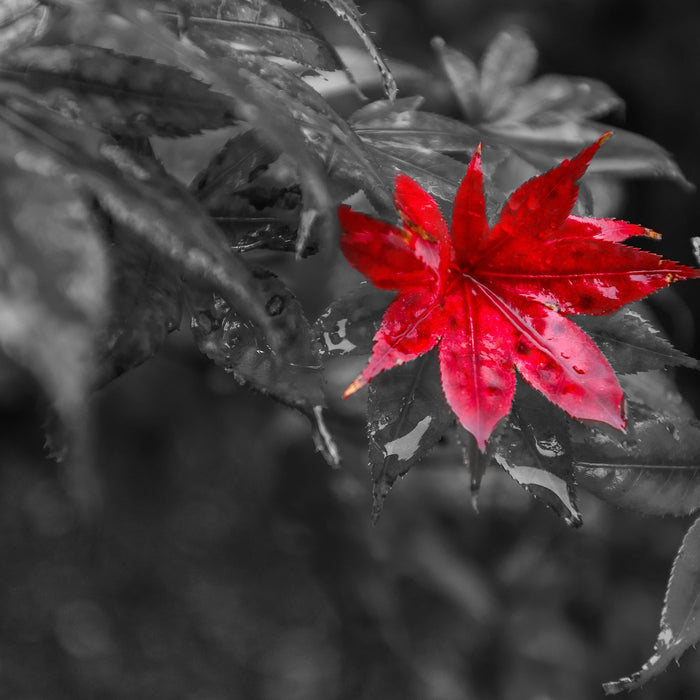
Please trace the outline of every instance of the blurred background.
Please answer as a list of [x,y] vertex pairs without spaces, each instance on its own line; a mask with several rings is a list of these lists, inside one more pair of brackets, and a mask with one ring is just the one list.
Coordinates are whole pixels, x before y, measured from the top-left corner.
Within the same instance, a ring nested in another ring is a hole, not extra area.
[[[2,357],[0,366],[0,697],[15,700],[144,698],[278,700],[580,700],[602,697],[601,683],[635,671],[651,653],[670,567],[688,521],[643,517],[580,495],[583,529],[571,530],[500,472],[486,472],[478,516],[470,506],[468,480],[457,448],[449,439],[393,489],[377,526],[370,525],[371,485],[367,471],[362,392],[341,406],[337,396],[358,367],[334,367],[329,383],[329,424],[342,449],[344,468],[332,471],[314,451],[306,419],[242,388],[195,351],[184,323],[158,357],[116,381],[93,399],[96,464],[106,492],[103,517],[90,529],[79,526],[61,484],[60,469],[43,453],[42,400],[31,378]],[[526,4],[502,0],[365,0],[365,21],[387,56],[430,70],[438,70],[428,41],[437,34],[476,59],[497,30],[517,23],[527,29],[540,49],[540,71],[589,76],[609,83],[627,102],[627,113],[613,123],[658,141],[673,153],[688,179],[700,184],[700,5],[648,0],[533,0]],[[618,215],[663,232],[660,253],[693,265],[689,236],[700,234],[700,199],[672,183],[651,180],[627,182]],[[687,283],[653,308],[677,345],[698,357],[700,349],[692,317],[700,318],[696,286]],[[700,664],[693,650],[660,678],[633,696],[642,700],[700,698]],[[335,43],[359,46],[351,32],[324,7],[302,2],[286,4],[307,16]],[[312,318],[322,307],[313,258],[299,292]],[[686,372],[679,381],[697,407],[697,377]]]

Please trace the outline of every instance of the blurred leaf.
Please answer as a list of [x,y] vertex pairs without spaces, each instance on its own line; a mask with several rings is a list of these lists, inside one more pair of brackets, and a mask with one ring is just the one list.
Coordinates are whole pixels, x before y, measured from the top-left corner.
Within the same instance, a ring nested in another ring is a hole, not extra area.
[[[190,189],[223,231],[227,234],[231,247],[240,252],[260,248],[276,250],[295,251],[297,247],[297,235],[302,209],[302,199],[295,168],[277,149],[264,143],[253,129],[231,138],[191,183]],[[318,247],[311,240],[302,254],[313,253]]]
[[[439,40],[433,42],[447,80],[463,112],[466,122],[478,131],[484,143],[507,148],[538,168],[548,168],[592,142],[610,128],[606,125],[591,121],[623,106],[622,100],[606,85],[593,79],[554,75],[546,75],[527,83],[534,70],[537,58],[537,49],[523,30],[514,28],[497,34],[487,48],[478,71],[469,58]],[[652,141],[636,134],[615,128],[615,136],[593,161],[588,172],[592,174],[608,174],[620,177],[654,176],[671,178],[686,186],[691,186],[667,151]]]
[[516,26],[498,34],[489,44],[482,58],[480,69],[480,95],[483,112],[483,118],[487,120],[497,118],[510,100],[513,90],[519,87],[532,77],[536,68],[538,52],[534,44],[526,32]]
[[380,325],[382,316],[394,296],[394,292],[381,291],[364,281],[357,289],[335,301],[324,311],[314,325],[313,333],[319,344],[321,357],[368,355],[371,351],[373,338]]
[[94,354],[95,339],[107,312],[108,271],[106,251],[95,221],[78,195],[61,177],[49,177],[23,171],[3,156],[1,161],[0,196],[0,345],[13,358],[32,372],[51,399],[68,437],[68,489],[85,516],[99,506],[99,487],[89,462],[87,398],[94,378],[95,359]]
[[698,362],[672,346],[639,312],[629,308],[624,308],[610,316],[578,316],[573,319],[593,340],[606,357],[615,371],[622,374],[661,369],[670,366],[682,366],[697,368]]
[[160,253],[124,231],[121,225],[113,226],[113,240],[110,252],[112,267],[112,279],[110,297],[111,307],[106,328],[99,338],[97,386],[103,385],[155,355],[170,332],[179,327],[182,313],[181,282],[178,274]]
[[686,534],[676,557],[670,576],[661,618],[660,629],[652,657],[642,666],[641,670],[631,676],[602,685],[607,695],[637,689],[660,674],[673,660],[677,660],[687,649],[697,644],[700,640],[700,520],[696,520]]
[[517,482],[534,496],[553,509],[570,526],[578,527],[583,523],[577,507],[569,430],[570,421],[565,413],[552,404],[539,392],[519,381],[512,411],[490,449],[492,458]]
[[187,290],[188,304],[192,314],[192,330],[200,350],[244,385],[255,389],[301,411],[309,417],[316,427],[317,443],[330,463],[335,465],[339,462],[337,451],[323,423],[321,409],[324,402],[322,387],[322,367],[312,342],[311,330],[299,302],[279,279],[270,272],[261,268],[253,268],[252,273],[264,291],[265,308],[276,336],[281,341],[278,349],[272,349],[260,329],[235,310],[223,299],[215,294]]
[[346,21],[359,36],[377,66],[381,76],[385,92],[391,101],[396,98],[397,91],[397,86],[393,76],[387,65],[363,24],[361,18],[360,12],[354,0],[323,0],[339,17]]
[[690,514],[700,506],[700,423],[694,418],[692,410],[665,375],[656,371],[637,375],[620,376],[620,381],[628,401],[628,426],[623,433],[602,424],[586,425],[573,421],[571,425],[575,476],[578,484],[593,494],[613,504],[656,515],[668,514],[679,516]]
[[437,352],[430,352],[413,361],[394,368],[375,377],[369,386],[368,415],[369,460],[374,484],[372,517],[375,521],[381,514],[383,503],[397,478],[406,474],[411,467],[428,453],[454,423],[454,416],[445,399],[441,387]]
[[471,59],[461,52],[448,46],[442,38],[437,37],[432,40],[431,44],[438,56],[442,69],[445,74],[460,108],[468,123],[477,123],[481,118],[482,110],[481,105],[479,72],[477,67]]
[[229,57],[241,50],[288,59],[312,68],[331,71],[344,68],[343,64],[335,49],[309,22],[294,15],[272,0],[171,0],[158,4],[169,8],[158,13],[167,19],[167,24],[181,33],[212,56]]
[[35,46],[15,51],[0,62],[0,90],[11,92],[21,86],[40,99],[42,103],[66,116],[98,127],[110,132],[127,134],[131,136],[183,136],[200,133],[205,129],[216,129],[233,123],[235,118],[229,98],[210,90],[207,85],[179,69],[136,56],[124,56],[105,49],[86,46]]
[[[592,142],[610,128],[606,124],[590,121],[576,122],[558,117],[540,125],[532,125],[516,123],[483,126],[484,141],[510,147],[522,157],[538,167],[550,167],[552,163],[558,162],[564,157],[569,157],[583,146]],[[687,187],[692,187],[668,152],[656,143],[643,136],[615,127],[614,136],[599,153],[587,171],[591,174],[605,174],[621,177],[636,177],[640,176],[665,177],[675,180]]]
[[[246,68],[250,61],[238,66],[229,59],[214,61],[205,56],[189,42],[181,41],[149,12],[150,4],[137,0],[52,0],[67,12],[65,18],[53,27],[53,37],[57,43],[90,44],[148,58],[183,69],[229,98],[231,108],[238,119],[253,124],[263,132],[267,138],[294,159],[299,170],[305,208],[323,217],[330,217],[332,205],[327,188],[326,178],[317,155],[308,148],[299,126],[285,105],[284,96],[269,90],[259,91],[259,79]],[[241,59],[250,59],[251,55],[240,52]]]
[[201,209],[186,188],[170,177],[153,161],[135,156],[112,144],[100,133],[85,127],[80,128],[56,115],[15,99],[0,106],[0,129],[4,139],[0,141],[0,155],[6,152],[11,159],[19,151],[23,168],[43,174],[60,173],[75,179],[95,196],[102,208],[127,229],[172,261],[186,274],[214,285],[228,300],[268,332],[270,342],[276,342],[273,328],[261,297],[263,290],[240,258],[230,251],[224,235]]
[[539,119],[545,127],[552,112],[573,121],[580,121],[587,118],[594,119],[624,107],[624,101],[605,83],[589,78],[549,74],[536,79],[524,89],[517,92],[509,106],[507,121],[531,121],[536,124]]
[[9,53],[10,51],[29,43],[41,35],[46,28],[50,10],[37,0],[4,0],[0,5],[0,55]]

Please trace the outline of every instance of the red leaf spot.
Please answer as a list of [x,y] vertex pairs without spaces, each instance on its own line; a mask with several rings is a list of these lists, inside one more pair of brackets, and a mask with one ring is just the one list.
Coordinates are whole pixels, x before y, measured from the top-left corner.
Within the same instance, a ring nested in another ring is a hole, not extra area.
[[526,343],[521,339],[517,344],[515,350],[517,354],[526,356],[532,354],[532,348]]

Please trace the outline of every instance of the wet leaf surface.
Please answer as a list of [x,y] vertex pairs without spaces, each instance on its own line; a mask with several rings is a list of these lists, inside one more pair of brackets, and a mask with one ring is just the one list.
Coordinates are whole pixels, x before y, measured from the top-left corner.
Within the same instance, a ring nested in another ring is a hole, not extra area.
[[493,226],[487,218],[481,152],[477,148],[456,194],[449,228],[435,199],[418,182],[405,174],[396,175],[394,200],[401,226],[355,212],[345,204],[337,209],[342,231],[340,247],[348,262],[379,288],[398,292],[385,313],[374,340],[371,358],[362,373],[345,391],[346,398],[391,367],[412,361],[438,346],[441,381],[446,399],[464,427],[474,435],[482,452],[499,421],[509,414],[515,391],[515,368],[526,382],[573,418],[602,422],[617,430],[625,429],[624,396],[613,370],[599,348],[566,316],[584,314],[607,315],[677,280],[699,277],[700,271],[620,243],[631,236],[658,237],[651,229],[611,219],[579,217],[571,214],[579,189],[577,184],[594,156],[611,134],[605,133],[570,160],[524,183],[508,198]]
[[452,152],[471,153],[482,139],[481,134],[463,122],[438,114],[410,109],[414,104],[407,105],[403,102],[392,107],[379,104],[374,114],[365,107],[351,117],[350,121],[356,133],[362,138],[372,143],[395,143],[400,146],[434,150],[440,152]]
[[620,377],[628,402],[628,425],[625,432],[614,431],[604,425],[588,426],[572,423],[571,427],[576,481],[579,485],[600,498],[616,505],[655,515],[687,515],[700,508],[700,423],[695,419],[692,409],[683,399],[667,376],[657,371],[643,374]]
[[263,58],[244,53],[237,57],[238,64],[244,67],[251,83],[260,94],[268,94],[274,99],[279,101],[299,125],[310,150],[318,156],[328,174],[335,179],[347,181],[354,185],[354,189],[343,194],[338,200],[362,188],[380,212],[390,207],[391,203],[388,181],[370,149],[365,148],[359,137],[323,98],[305,82],[290,71]]
[[697,368],[698,362],[677,349],[654,328],[651,323],[642,316],[639,310],[625,308],[609,316],[577,316],[576,322],[594,341],[606,357],[615,371],[622,374],[662,369],[666,367],[681,366]]
[[331,437],[324,424],[321,410],[324,404],[322,385],[322,367],[312,341],[311,330],[299,303],[292,294],[274,274],[261,268],[253,268],[252,272],[264,290],[265,308],[276,336],[281,340],[279,347],[273,349],[260,329],[231,307],[224,299],[210,293],[187,290],[188,306],[192,314],[191,326],[196,341],[201,351],[241,383],[301,411],[313,422],[316,445],[332,465],[338,465],[339,456]]
[[548,402],[544,396],[520,382],[517,389],[513,408],[504,425],[500,430],[490,452],[492,459],[498,464],[517,482],[533,495],[551,508],[570,526],[577,527],[582,526],[582,518],[577,506],[569,431],[570,421],[562,411]]
[[454,415],[447,404],[441,389],[437,353],[429,353],[412,363],[395,368],[379,376],[370,387],[368,406],[368,417],[369,459],[373,483],[373,519],[377,519],[381,513],[384,501],[397,478],[406,474],[410,468],[427,454],[454,423]]
[[[298,232],[302,210],[302,198],[295,166],[275,148],[267,144],[251,129],[230,139],[191,183],[190,189],[218,225],[227,234],[231,247],[240,252],[261,248],[296,252]],[[318,241],[310,240],[303,254],[309,254],[318,249]]]
[[285,58],[313,68],[330,71],[343,68],[342,62],[334,48],[308,21],[294,15],[272,0],[239,0],[223,3],[219,0],[171,0],[159,3],[159,15],[165,18],[168,26],[181,33],[212,56],[224,57],[234,55],[242,50]]
[[105,49],[86,46],[37,46],[18,50],[0,60],[0,92],[23,90],[32,94],[43,104],[70,118],[95,126],[111,133],[144,136],[156,135],[170,137],[198,134],[205,129],[216,129],[233,123],[236,119],[229,99],[183,71],[145,58],[121,55]]
[[179,40],[151,11],[152,5],[145,5],[139,0],[123,0],[113,3],[103,0],[76,4],[69,0],[55,0],[66,15],[52,28],[57,41],[64,43],[89,44],[159,61],[186,71],[229,98],[229,104],[238,119],[256,125],[268,139],[294,159],[299,169],[301,187],[304,194],[305,208],[322,216],[329,213],[331,204],[322,166],[314,152],[309,149],[299,125],[289,110],[282,96],[276,95],[272,84],[260,91],[260,77],[247,68],[257,57],[239,51],[239,62],[233,62],[231,58],[215,60],[209,58],[189,42]]
[[319,345],[321,357],[332,357],[362,355],[367,355],[371,352],[372,340],[380,325],[383,313],[393,297],[393,293],[379,290],[364,282],[356,289],[332,303],[321,315],[314,325],[313,333]]

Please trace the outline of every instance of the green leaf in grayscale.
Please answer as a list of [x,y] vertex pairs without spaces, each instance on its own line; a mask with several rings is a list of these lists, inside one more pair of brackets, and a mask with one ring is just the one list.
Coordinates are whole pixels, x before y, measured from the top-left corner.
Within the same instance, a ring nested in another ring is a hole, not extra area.
[[260,94],[268,94],[283,104],[293,119],[301,125],[307,144],[323,163],[329,176],[352,182],[355,186],[355,191],[362,188],[379,211],[393,208],[389,187],[393,179],[387,183],[373,157],[358,136],[318,93],[297,76],[283,67],[261,57],[248,54],[240,54],[237,58],[238,64],[245,67],[248,78]]
[[213,57],[226,57],[243,50],[287,59],[311,68],[328,71],[345,68],[335,49],[314,27],[310,22],[291,13],[272,0],[184,0],[172,0],[158,4],[158,14],[166,19],[166,25],[175,29]]
[[134,235],[175,263],[182,274],[214,285],[229,302],[268,332],[268,340],[275,346],[277,340],[260,294],[262,289],[247,267],[229,247],[224,235],[201,208],[185,187],[169,176],[151,159],[137,157],[111,143],[104,135],[87,127],[80,127],[35,105],[15,99],[0,105],[0,156],[22,152],[21,164],[25,169],[43,174],[61,174],[71,178],[94,195],[102,208]]
[[[556,118],[541,126],[517,123],[490,124],[483,127],[484,141],[511,147],[518,155],[539,168],[549,168],[596,139],[610,127],[606,124],[590,121],[576,122],[563,118]],[[687,180],[673,158],[663,147],[646,137],[618,128],[613,128],[613,136],[600,151],[589,167],[587,174],[605,174],[618,177],[646,177],[669,178],[692,190],[693,185]]]
[[[242,252],[257,249],[266,249],[296,252],[298,234],[303,202],[296,169],[287,157],[261,139],[255,130],[250,129],[230,139],[191,183],[190,189],[220,228],[226,233],[230,244],[235,251]],[[311,240],[302,252],[302,256],[314,253],[318,248],[317,241]]]
[[50,9],[37,0],[4,0],[0,5],[0,55],[7,55],[21,47],[31,43],[41,37],[48,25]]
[[142,241],[124,232],[121,224],[112,226],[112,243],[109,251],[111,264],[110,306],[106,327],[99,337],[97,347],[97,374],[95,385],[101,386],[154,356],[163,344],[168,334],[179,327],[182,314],[182,286],[179,276],[160,253]]
[[[509,149],[516,155],[539,169],[548,169],[595,140],[611,127],[593,120],[623,107],[623,102],[615,92],[602,82],[587,78],[556,75],[544,75],[529,82],[536,66],[537,49],[523,29],[513,28],[497,34],[486,49],[479,68],[466,56],[437,39],[433,44],[449,86],[461,108],[466,122],[478,131],[483,143]],[[615,128],[614,137],[600,152],[588,169],[588,174],[607,174],[619,177],[662,177],[674,180],[684,186],[692,188],[671,155],[656,143],[638,134]]]
[[351,122],[354,130],[360,137],[374,143],[378,142],[393,143],[409,147],[425,148],[440,152],[457,152],[471,155],[481,140],[481,136],[478,131],[462,122],[434,113],[414,110],[396,110],[386,111],[378,116],[359,118],[355,115]]
[[68,440],[66,478],[69,492],[83,515],[88,516],[99,507],[100,491],[97,479],[91,468],[87,400],[94,381],[96,336],[102,328],[108,307],[108,266],[106,248],[96,221],[78,194],[60,177],[46,176],[21,170],[4,157],[0,160],[3,176],[0,180],[0,345],[4,351],[33,374],[51,400]]
[[528,121],[536,125],[546,126],[553,113],[573,121],[580,121],[584,119],[595,119],[621,109],[625,106],[623,100],[605,83],[589,78],[552,74],[548,74],[537,78],[525,88],[514,95],[504,121]]
[[372,516],[375,521],[380,516],[384,501],[397,478],[406,474],[410,468],[430,451],[454,423],[454,416],[442,393],[437,353],[433,351],[424,355],[416,360],[394,368],[375,377],[369,385],[368,414],[369,461],[373,480],[373,503]]
[[425,101],[421,95],[394,99],[381,99],[370,102],[353,112],[348,119],[348,123],[352,126],[386,118],[397,112],[409,112],[416,111]]
[[617,373],[624,374],[662,369],[666,367],[679,366],[698,368],[698,361],[678,350],[650,323],[634,308],[626,307],[615,313],[607,316],[577,316],[573,319],[593,340]]
[[571,429],[575,476],[577,483],[595,496],[619,506],[655,515],[686,516],[700,507],[700,423],[695,419],[692,409],[682,398],[670,379],[661,372],[649,372],[637,375],[622,375],[620,381],[628,402],[628,425],[625,431],[617,431],[602,424],[585,425],[572,420]]
[[[236,117],[259,128],[271,142],[284,151],[297,163],[306,210],[316,213],[324,219],[328,218],[332,209],[325,173],[317,155],[308,148],[300,127],[287,108],[282,97],[268,90],[260,92],[245,65],[238,66],[229,59],[211,60],[189,42],[181,41],[152,14],[152,4],[138,0],[52,0],[65,12],[65,17],[53,27],[55,37],[65,43],[90,44],[152,59],[184,70],[211,86],[213,90],[227,96]],[[251,56],[242,52],[240,56]]]
[[377,165],[384,181],[393,182],[397,173],[403,173],[414,179],[429,193],[434,197],[449,203],[453,201],[458,187],[466,171],[465,165],[454,159],[427,148],[415,146],[404,146],[397,143],[389,143],[379,140],[365,139],[368,151]]
[[484,121],[499,117],[510,100],[513,91],[521,86],[533,76],[537,63],[538,51],[527,33],[518,27],[513,27],[496,35],[486,48],[480,64],[480,82],[479,89]]
[[437,37],[432,40],[431,44],[438,57],[442,69],[451,87],[452,91],[467,122],[471,124],[480,122],[483,112],[480,91],[480,81],[478,68],[472,60],[461,52],[447,45],[443,38]]
[[394,78],[387,64],[363,24],[360,12],[354,0],[322,0],[342,19],[348,23],[360,38],[377,66],[381,76],[385,93],[391,100],[395,99],[397,92],[397,86]]
[[264,290],[265,308],[276,335],[281,341],[278,348],[273,349],[258,327],[249,321],[216,294],[187,290],[188,305],[192,315],[191,327],[200,350],[242,384],[269,396],[306,414],[315,426],[316,441],[329,463],[336,465],[339,460],[337,450],[324,426],[321,412],[324,401],[322,386],[322,369],[308,322],[298,301],[282,282],[272,273],[261,268],[253,268],[252,273]]
[[335,301],[323,312],[314,325],[313,334],[319,344],[321,357],[333,357],[363,355],[370,355],[373,338],[379,327],[383,315],[395,293],[377,289],[364,281],[359,287]]
[[469,473],[470,487],[472,506],[476,513],[479,511],[479,496],[481,484],[488,464],[488,461],[482,453],[473,435],[458,422],[456,423],[456,435],[462,451],[463,461],[465,467]]
[[206,129],[217,129],[236,122],[234,110],[228,97],[210,90],[208,86],[182,70],[136,56],[125,56],[106,49],[86,46],[36,46],[17,50],[0,59],[0,91],[5,92],[23,88],[37,98],[41,103],[65,116],[117,134],[172,137],[197,134]]
[[700,520],[696,520],[686,533],[671,570],[660,625],[660,629],[651,658],[644,664],[640,670],[630,676],[602,685],[606,694],[614,694],[637,689],[660,674],[672,661],[677,660],[688,649],[700,642]]
[[534,496],[554,510],[569,526],[578,527],[582,525],[582,519],[577,506],[569,431],[569,420],[564,412],[552,404],[541,394],[519,381],[513,408],[489,449],[489,455],[518,483]]

